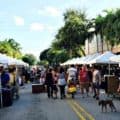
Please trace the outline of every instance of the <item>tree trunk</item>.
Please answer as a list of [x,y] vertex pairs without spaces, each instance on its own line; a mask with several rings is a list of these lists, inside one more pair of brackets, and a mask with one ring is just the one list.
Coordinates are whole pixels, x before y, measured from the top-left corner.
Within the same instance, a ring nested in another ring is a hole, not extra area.
[[90,54],[90,50],[89,41],[89,37],[88,39],[88,55]]
[[97,33],[95,33],[96,39],[97,48],[97,52],[99,52],[98,43],[98,38]]
[[101,44],[102,52],[101,50],[102,54],[104,50],[102,49],[104,49],[103,46],[103,35],[101,33]]
[[71,48],[69,51],[69,57],[71,60],[72,56],[73,53]]

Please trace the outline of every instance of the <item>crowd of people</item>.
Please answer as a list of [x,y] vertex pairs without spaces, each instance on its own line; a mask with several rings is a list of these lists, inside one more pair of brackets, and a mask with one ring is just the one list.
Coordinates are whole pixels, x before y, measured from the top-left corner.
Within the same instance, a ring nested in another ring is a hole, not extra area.
[[19,87],[24,85],[25,81],[26,81],[25,68],[21,67],[19,68],[13,65],[9,66],[6,66],[2,64],[0,64],[0,107],[3,106],[8,106],[12,105],[14,99],[18,99],[20,97],[19,92]]
[[[7,69],[2,66],[4,65],[0,66],[0,89],[2,89],[7,88],[11,90],[12,95],[12,99],[14,99],[14,97],[19,98],[19,86],[21,86],[28,81],[29,81],[32,83],[39,83],[43,85],[46,90],[48,98],[52,98],[57,99],[58,97],[58,91],[60,95],[60,99],[62,99],[66,98],[66,94],[71,94],[71,97],[74,98],[77,91],[79,89],[80,92],[82,97],[88,97],[92,92],[93,98],[94,98],[98,100],[100,96],[100,90],[101,88],[106,90],[105,91],[107,92],[106,87],[106,83],[103,76],[105,75],[107,70],[105,70],[106,68],[101,69],[100,66],[95,65],[91,67],[90,66],[82,65],[83,66],[76,65],[78,66],[70,65],[69,67],[61,66],[55,67],[51,67],[39,69],[40,68],[35,69],[35,68],[27,70],[23,67],[19,69],[16,69],[18,68],[12,66],[7,68]],[[120,68],[118,67],[113,73],[117,78],[120,82]],[[116,91],[116,92],[120,93],[120,83],[119,81],[119,85]]]
[[[79,88],[81,93],[81,95],[84,99],[85,96],[89,96],[89,93],[92,92],[93,94],[93,98],[97,99],[98,101],[99,97],[100,91],[101,88],[106,90],[106,83],[103,79],[103,71],[101,71],[100,67],[96,65],[92,66],[94,67],[85,66],[87,65],[80,66],[76,66],[72,65],[68,67],[61,67],[61,66],[53,68],[54,67],[51,67],[45,70],[45,69],[40,71],[41,75],[39,75],[38,79],[40,83],[41,83],[46,86],[48,98],[58,98],[58,96],[57,94],[59,90],[60,94],[60,98],[63,99],[66,97],[66,93],[70,93],[72,96],[73,99],[78,88]],[[117,91],[116,89],[116,92],[119,92],[120,90],[119,86]],[[119,78],[120,76],[115,76]]]

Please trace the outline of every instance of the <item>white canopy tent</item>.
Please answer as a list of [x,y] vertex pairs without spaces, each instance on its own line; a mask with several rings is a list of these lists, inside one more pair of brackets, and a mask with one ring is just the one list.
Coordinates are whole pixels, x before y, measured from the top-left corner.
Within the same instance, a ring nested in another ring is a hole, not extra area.
[[93,59],[88,62],[90,64],[102,63],[105,64],[105,63],[108,64],[116,64],[118,62],[112,61],[111,62],[110,57],[116,56],[116,55],[109,51],[105,52],[104,54],[102,54],[99,56]]
[[104,53],[92,60],[87,63],[92,64],[108,64],[109,70],[109,76],[110,74],[110,65],[113,64],[118,64],[118,62],[112,61],[109,59],[112,57],[117,56],[110,51],[108,51]]
[[20,65],[27,66],[29,65],[21,60],[16,59],[5,55],[4,54],[0,54],[0,62],[1,64],[10,65]]
[[7,56],[3,54],[0,54],[0,63],[4,64],[8,64],[9,60]]
[[120,55],[116,55],[111,57],[110,58],[111,61],[120,63]]
[[96,58],[101,55],[100,53],[96,53],[91,55],[86,56],[86,57],[83,62],[85,64],[89,64],[89,60],[90,61]]
[[74,58],[67,61],[61,64],[61,65],[65,66],[63,65],[68,65],[75,64],[73,65],[77,64],[81,65],[84,64],[88,64],[89,61],[101,55],[99,54],[101,53],[95,53],[95,54],[84,56],[80,58]]

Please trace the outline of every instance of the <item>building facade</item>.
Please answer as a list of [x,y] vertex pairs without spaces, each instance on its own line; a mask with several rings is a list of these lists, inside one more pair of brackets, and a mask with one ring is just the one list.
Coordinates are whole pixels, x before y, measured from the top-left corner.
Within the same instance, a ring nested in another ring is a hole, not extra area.
[[[105,41],[105,40],[102,41],[100,34],[95,35],[97,34],[92,34],[94,35],[90,38],[86,39],[85,44],[85,53],[86,55],[93,54],[98,52],[99,53],[104,53],[106,51],[111,51],[111,46],[106,42]],[[120,44],[118,45],[113,47],[112,52],[116,54],[120,54]]]

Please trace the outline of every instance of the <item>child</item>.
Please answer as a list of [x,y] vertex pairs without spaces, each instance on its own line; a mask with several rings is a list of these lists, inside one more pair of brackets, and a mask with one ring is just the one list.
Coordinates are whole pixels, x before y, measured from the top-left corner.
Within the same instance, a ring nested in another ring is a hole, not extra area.
[[54,99],[57,99],[57,94],[58,90],[57,85],[58,78],[56,74],[55,73],[54,78],[53,91],[53,95]]
[[53,98],[56,99],[57,99],[57,94],[58,90],[57,86],[57,82],[55,80],[53,87]]

